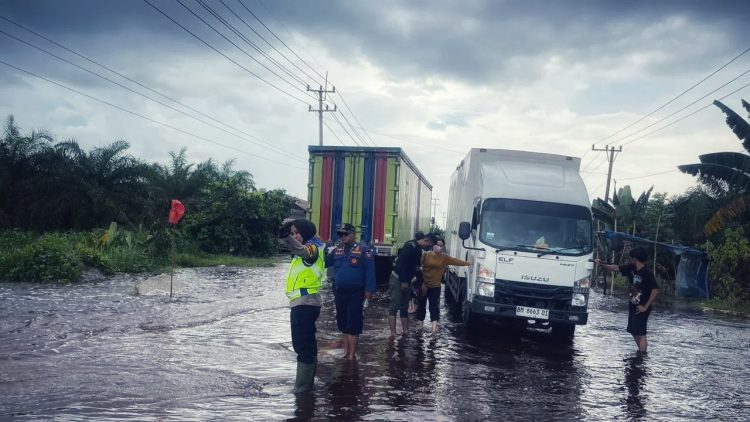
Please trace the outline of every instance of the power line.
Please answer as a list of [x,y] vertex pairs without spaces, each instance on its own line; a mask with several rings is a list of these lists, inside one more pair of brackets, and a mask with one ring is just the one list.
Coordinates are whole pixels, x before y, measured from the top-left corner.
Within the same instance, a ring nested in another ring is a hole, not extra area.
[[680,170],[676,169],[671,169],[673,170],[669,170],[650,174],[646,175],[632,177],[618,178],[622,181],[623,180],[629,180],[645,178],[669,173],[677,172]]
[[[218,0],[226,7],[246,26],[269,46],[291,64],[311,80],[317,83],[319,82],[316,78],[310,75],[304,70],[298,66],[295,62],[290,59],[274,46],[264,37],[251,26],[243,19],[232,10],[229,6],[224,3],[224,0]],[[238,3],[247,11],[252,15],[270,32],[275,36],[272,31],[261,22],[242,2],[243,1],[238,0]]]
[[748,52],[750,48],[748,48],[736,56],[728,62],[721,66],[710,74],[689,88],[667,102],[656,109],[649,113],[632,123],[604,138],[600,139],[597,143],[600,143],[618,134],[642,121],[648,117],[659,111],[676,100],[684,95],[702,83]]
[[198,36],[178,22],[147,0],[142,0],[158,12],[187,32],[202,43],[210,48],[245,71],[273,88],[289,97],[294,99],[304,104],[309,105],[306,101],[299,98],[291,94],[248,69],[219,50]]
[[267,147],[282,155],[295,158],[304,162],[303,158],[293,155],[264,142],[263,145],[251,139],[242,137],[213,124],[196,117],[174,107],[142,93],[136,91],[120,83],[98,73],[83,67],[38,46],[28,42],[4,31],[0,29],[0,34],[3,34],[15,40],[45,53],[55,58],[120,87],[135,94],[148,99],[170,109],[206,125],[256,145]]
[[339,90],[337,93],[341,99],[345,106],[357,123],[362,130],[369,139],[371,144],[374,146],[377,146],[373,139],[372,138],[363,126],[346,102],[343,96]]
[[[180,0],[175,0],[184,8],[207,26],[217,34],[232,45],[239,50],[246,56],[261,66],[286,83],[294,89],[296,89],[304,93],[305,92],[291,82],[266,66],[235,43],[232,41],[219,31],[212,25],[191,9]],[[201,5],[202,5],[201,0],[195,0]],[[205,5],[204,8],[208,8]]]
[[[210,14],[242,40],[269,61],[300,84],[304,86],[306,83],[280,64],[274,59],[268,55],[254,43],[250,40],[217,12],[209,6],[202,0],[196,0],[196,2],[206,10]],[[263,67],[267,70],[286,82],[295,89],[300,89],[298,87],[281,76],[247,53],[237,45],[230,41],[234,45],[254,61]],[[220,34],[215,28],[199,17],[199,18],[216,32]],[[229,40],[225,36],[225,40]],[[232,13],[234,12],[230,9]]]
[[343,141],[333,130],[324,119],[323,123],[330,133],[334,135],[335,139],[336,137],[337,139],[341,145],[345,146],[346,145]]
[[[308,63],[293,50],[282,40],[267,26],[251,11],[245,5],[242,0],[237,1],[267,30],[293,54],[299,59],[306,65],[323,80],[325,77]],[[257,1],[270,13],[270,11],[261,0]],[[282,28],[283,29],[294,38],[294,36],[282,25],[284,24],[279,23]],[[313,57],[311,56],[313,60],[318,61]],[[326,67],[322,65],[318,62],[321,67]]]
[[346,128],[341,122],[336,115],[337,114],[332,114],[332,115],[334,119],[344,131],[353,141],[357,146],[363,146],[357,140],[357,139],[352,136]]
[[391,135],[379,132],[373,132],[374,134],[389,138],[403,142],[407,143],[420,145],[427,146],[431,148],[437,149],[457,154],[462,154],[462,155],[466,154],[466,151],[459,151],[446,148],[433,144],[429,144],[420,141],[401,138]]
[[1,60],[0,63],[24,73],[78,94],[117,109],[124,112],[184,134],[204,141],[216,145],[257,158],[285,165],[285,166],[302,170],[308,169],[291,165],[287,162],[281,162],[266,157],[262,157],[218,142],[189,132],[159,121],[138,113],[119,106],[70,87],[16,66]]
[[[314,69],[310,64],[301,57],[268,27],[259,17],[246,7],[242,0],[237,0],[255,19],[293,54],[313,71],[327,82],[327,74],[325,77]],[[369,139],[373,146],[377,146],[373,140],[349,106],[339,91],[339,96],[347,109],[362,130]],[[353,132],[355,132],[363,144],[367,143],[363,137],[358,133],[354,125],[351,124],[342,111],[342,117],[347,121]],[[268,10],[262,2],[259,3],[268,11]],[[332,101],[335,106],[337,104]],[[310,77],[306,72],[305,74]]]
[[[708,108],[714,104],[710,103],[703,107],[692,112],[662,127],[656,129],[641,136],[628,141],[621,145],[626,145],[644,138],[669,127],[698,113]],[[749,86],[750,86],[750,82],[734,91],[718,99],[722,100],[736,93]],[[698,100],[696,102],[706,97],[712,93],[716,91],[715,90]],[[691,103],[691,105],[695,103]]]
[[[699,101],[703,100],[710,95],[721,89],[749,73],[750,73],[750,69],[748,69],[731,80],[682,108],[654,122],[649,125],[630,134],[619,140],[622,141],[649,128],[653,127],[659,123],[664,121],[678,113],[685,110]],[[704,109],[708,108],[711,104],[710,104],[684,117],[669,124],[663,128],[648,133],[650,134],[670,126]],[[642,139],[645,137],[641,136],[641,137],[624,142],[622,145],[626,145],[634,142],[638,139]]]
[[[362,145],[366,145],[367,141],[362,137],[356,129],[357,128],[353,125],[342,111],[341,116],[352,130],[352,131],[357,137],[360,141]],[[335,107],[336,106],[337,106],[336,102],[332,101]],[[374,147],[374,142],[373,145]]]
[[[274,146],[267,141],[217,119],[217,118],[202,112],[144,84],[133,79],[103,64],[65,46],[27,27],[0,15],[0,18],[56,46],[122,78],[181,106],[199,115],[262,143],[274,150]],[[25,41],[15,38],[19,41],[31,46],[80,68],[80,66],[69,62]],[[305,162],[304,158],[282,150],[278,150],[280,153],[295,157]],[[236,133],[232,135],[237,137]],[[83,69],[89,72],[89,70]]]

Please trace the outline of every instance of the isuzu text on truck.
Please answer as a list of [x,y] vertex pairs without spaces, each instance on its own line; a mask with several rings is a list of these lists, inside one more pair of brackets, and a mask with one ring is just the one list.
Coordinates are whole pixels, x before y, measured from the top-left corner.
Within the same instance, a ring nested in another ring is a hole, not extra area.
[[591,208],[586,188],[579,174],[580,159],[559,155],[495,149],[472,149],[451,176],[446,237],[448,252],[453,256],[475,261],[473,267],[450,267],[445,276],[447,301],[456,301],[465,323],[472,327],[480,319],[502,320],[540,327],[551,327],[553,335],[574,336],[575,326],[587,323],[593,245]]

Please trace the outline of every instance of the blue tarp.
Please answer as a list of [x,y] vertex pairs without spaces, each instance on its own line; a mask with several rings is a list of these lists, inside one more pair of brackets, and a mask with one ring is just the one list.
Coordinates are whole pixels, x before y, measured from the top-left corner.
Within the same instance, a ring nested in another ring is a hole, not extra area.
[[701,250],[680,245],[675,245],[667,243],[657,242],[625,233],[609,231],[597,232],[597,236],[610,240],[616,235],[627,241],[651,247],[655,246],[662,250],[666,250],[676,256],[681,257],[677,267],[675,284],[676,296],[682,298],[710,298],[710,286],[708,276],[708,256],[706,252]]

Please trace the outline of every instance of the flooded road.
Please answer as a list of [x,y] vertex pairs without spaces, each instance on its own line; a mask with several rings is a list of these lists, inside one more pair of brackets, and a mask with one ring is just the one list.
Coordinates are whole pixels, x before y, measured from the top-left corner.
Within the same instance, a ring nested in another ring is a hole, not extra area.
[[637,359],[633,339],[624,331],[627,315],[625,299],[593,293],[588,326],[579,327],[572,342],[554,341],[546,332],[511,331],[495,326],[473,336],[443,311],[442,332],[435,338],[417,333],[390,341],[386,321],[387,295],[381,292],[368,309],[357,362],[342,361],[333,312],[332,293],[324,291],[324,307],[318,322],[319,363],[315,394],[299,399],[291,395],[296,359],[291,347],[289,312],[283,290],[285,264],[270,268],[248,269],[226,268],[184,269],[178,278],[187,284],[171,299],[162,295],[136,296],[134,284],[143,279],[120,275],[99,283],[59,286],[0,283],[0,420],[306,420],[579,420],[746,420],[750,411],[750,323],[743,319],[657,309],[650,319],[649,355]]

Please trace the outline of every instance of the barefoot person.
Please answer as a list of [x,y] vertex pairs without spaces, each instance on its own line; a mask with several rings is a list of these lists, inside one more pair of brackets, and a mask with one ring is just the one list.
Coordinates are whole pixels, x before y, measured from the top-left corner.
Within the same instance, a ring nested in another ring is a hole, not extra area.
[[416,275],[421,263],[421,256],[424,249],[431,249],[437,239],[433,233],[429,233],[419,240],[413,239],[406,242],[399,252],[394,269],[390,278],[390,289],[391,301],[389,309],[389,324],[391,337],[396,337],[396,320],[398,314],[401,318],[402,334],[407,334],[409,325],[408,308],[411,297],[411,284]]
[[334,268],[335,287],[334,287],[337,327],[342,333],[342,342],[344,349],[345,358],[355,360],[359,336],[363,330],[363,304],[365,297],[371,301],[376,290],[376,286],[373,253],[367,245],[355,242],[356,230],[352,224],[344,224],[338,229],[337,233],[341,241],[325,258],[326,266]]
[[441,292],[441,283],[445,270],[448,265],[462,266],[471,266],[471,262],[464,261],[450,256],[444,253],[445,248],[443,239],[438,237],[432,251],[426,253],[422,255],[422,262],[423,288],[427,289],[426,294],[419,297],[418,302],[419,307],[417,311],[416,319],[420,328],[422,327],[426,314],[426,309],[428,302],[432,326],[431,335],[437,334],[440,315],[439,303]]
[[629,310],[627,330],[633,337],[640,353],[646,353],[648,348],[647,331],[647,325],[652,307],[660,291],[653,274],[646,265],[648,258],[648,254],[644,248],[635,248],[630,253],[630,263],[622,266],[601,263],[600,259],[596,259],[596,263],[608,270],[618,271],[629,280],[630,287],[629,298]]

